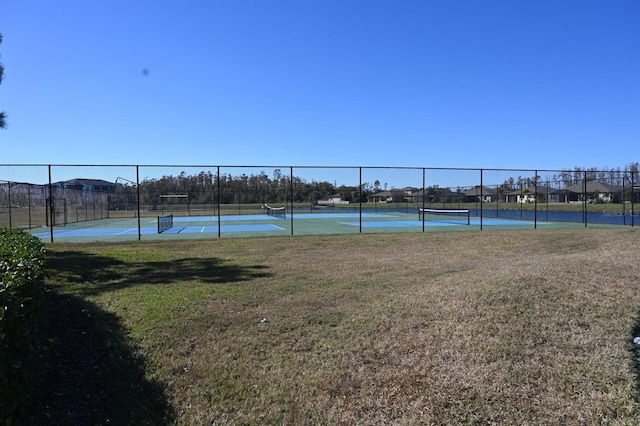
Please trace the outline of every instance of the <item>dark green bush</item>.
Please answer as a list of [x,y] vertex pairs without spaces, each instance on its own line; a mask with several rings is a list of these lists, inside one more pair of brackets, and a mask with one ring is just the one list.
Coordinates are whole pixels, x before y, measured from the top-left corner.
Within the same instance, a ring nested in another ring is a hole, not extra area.
[[28,399],[35,379],[36,363],[36,351],[39,341],[39,332],[44,299],[44,281],[45,253],[42,241],[23,231],[0,228],[0,407],[0,423],[9,424],[21,416],[28,405]]

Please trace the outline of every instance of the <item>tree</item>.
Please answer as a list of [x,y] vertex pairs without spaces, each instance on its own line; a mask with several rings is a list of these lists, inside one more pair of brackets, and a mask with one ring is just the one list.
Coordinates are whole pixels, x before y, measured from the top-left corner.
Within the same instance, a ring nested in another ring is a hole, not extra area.
[[[0,129],[2,129],[6,128],[6,116],[4,112],[0,112]],[[0,64],[0,84],[1,84],[4,71],[4,69],[1,63]],[[2,42],[2,35],[0,32],[0,45]]]

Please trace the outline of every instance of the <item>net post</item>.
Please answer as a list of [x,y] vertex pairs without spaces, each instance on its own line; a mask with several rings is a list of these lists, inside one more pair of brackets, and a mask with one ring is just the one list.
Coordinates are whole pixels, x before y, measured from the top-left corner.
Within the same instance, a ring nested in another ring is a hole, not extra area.
[[157,228],[158,234],[162,233],[167,230],[173,227],[173,214],[168,214],[170,215],[162,216],[157,216]]

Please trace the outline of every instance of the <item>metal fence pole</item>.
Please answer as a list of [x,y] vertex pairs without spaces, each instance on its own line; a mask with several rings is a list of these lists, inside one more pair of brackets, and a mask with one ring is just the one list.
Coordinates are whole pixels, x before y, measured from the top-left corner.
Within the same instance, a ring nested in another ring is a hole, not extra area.
[[217,166],[217,204],[216,204],[218,219],[218,224],[217,228],[218,234],[218,238],[222,237],[221,236],[221,193],[220,172],[220,166]]
[[538,178],[538,172],[536,169],[534,177],[534,229],[537,229],[537,216],[538,196],[538,192],[537,188],[538,188],[537,184]]
[[139,171],[139,167],[140,166],[136,165],[136,182],[137,204],[137,217],[138,237],[138,241],[142,240],[141,239],[141,214],[140,193],[140,186]]
[[626,179],[624,175],[623,174],[622,181],[622,194],[621,199],[622,205],[623,225],[626,225],[626,196],[625,183]]
[[[422,194],[422,207],[423,211],[422,222],[422,231],[424,234],[425,230],[424,209],[425,209],[426,189],[426,170],[427,169],[423,168],[423,173]],[[420,220],[420,212],[418,212],[418,217]]]
[[480,230],[483,230],[483,169],[480,169]]
[[31,184],[28,184],[27,188],[28,206],[28,215],[29,229],[32,229],[32,222],[31,203]]
[[362,167],[359,167],[359,187],[358,191],[359,205],[359,232],[362,233]]
[[294,233],[294,215],[293,211],[294,207],[294,186],[293,181],[294,177],[293,166],[291,166],[290,169],[290,203],[290,218],[291,234],[293,237]]
[[48,165],[48,173],[49,195],[49,211],[50,219],[49,223],[50,227],[50,240],[52,244],[54,241],[54,233],[53,229],[54,223],[54,206],[53,193],[52,180],[51,165]]
[[11,193],[11,181],[8,181],[7,183],[8,195],[8,203],[9,209],[8,207],[9,213],[9,229],[12,229],[12,212]]
[[635,213],[634,208],[635,192],[634,173],[632,170],[631,175],[631,188],[632,186],[631,195],[631,226],[633,227],[635,223]]
[[587,226],[588,221],[587,218],[587,173],[585,170],[583,173],[583,217],[585,229]]

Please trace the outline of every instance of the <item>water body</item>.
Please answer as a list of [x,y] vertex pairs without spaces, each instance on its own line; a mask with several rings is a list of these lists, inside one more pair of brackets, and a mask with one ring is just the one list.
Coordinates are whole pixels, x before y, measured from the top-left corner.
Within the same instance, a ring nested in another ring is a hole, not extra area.
[[[488,218],[495,218],[529,220],[533,221],[535,219],[539,221],[585,223],[584,215],[581,209],[583,205],[579,205],[580,211],[556,211],[548,209],[543,205],[538,208],[537,214],[531,210],[505,210],[492,208],[485,206],[482,211],[482,216]],[[591,223],[598,224],[631,225],[640,226],[640,208],[636,208],[632,213],[630,207],[623,213],[621,205],[612,205],[612,209],[598,212],[591,212],[587,210],[586,218],[587,224]],[[386,213],[398,212],[407,213],[418,213],[415,207],[401,204],[397,209],[387,208],[382,209],[363,205],[362,212],[375,213],[385,212]],[[321,208],[315,208],[314,211],[328,211],[326,212],[338,211],[342,212],[351,211],[355,213],[359,213],[359,205],[354,203],[347,207],[343,206],[336,208],[329,206]],[[480,208],[476,209],[470,209],[471,216],[480,217]],[[453,206],[449,208],[455,209],[457,207]]]
[[[568,222],[585,223],[585,214],[581,211],[567,212],[569,211],[556,211],[544,209],[539,209],[536,217],[536,212],[528,210],[500,210],[483,208],[482,215],[484,217],[531,220],[558,222]],[[608,210],[610,211],[594,212],[587,211],[586,216],[586,220],[587,224],[592,223],[602,224],[631,225],[640,226],[640,211],[628,211]],[[480,209],[471,209],[471,215],[480,216]]]

